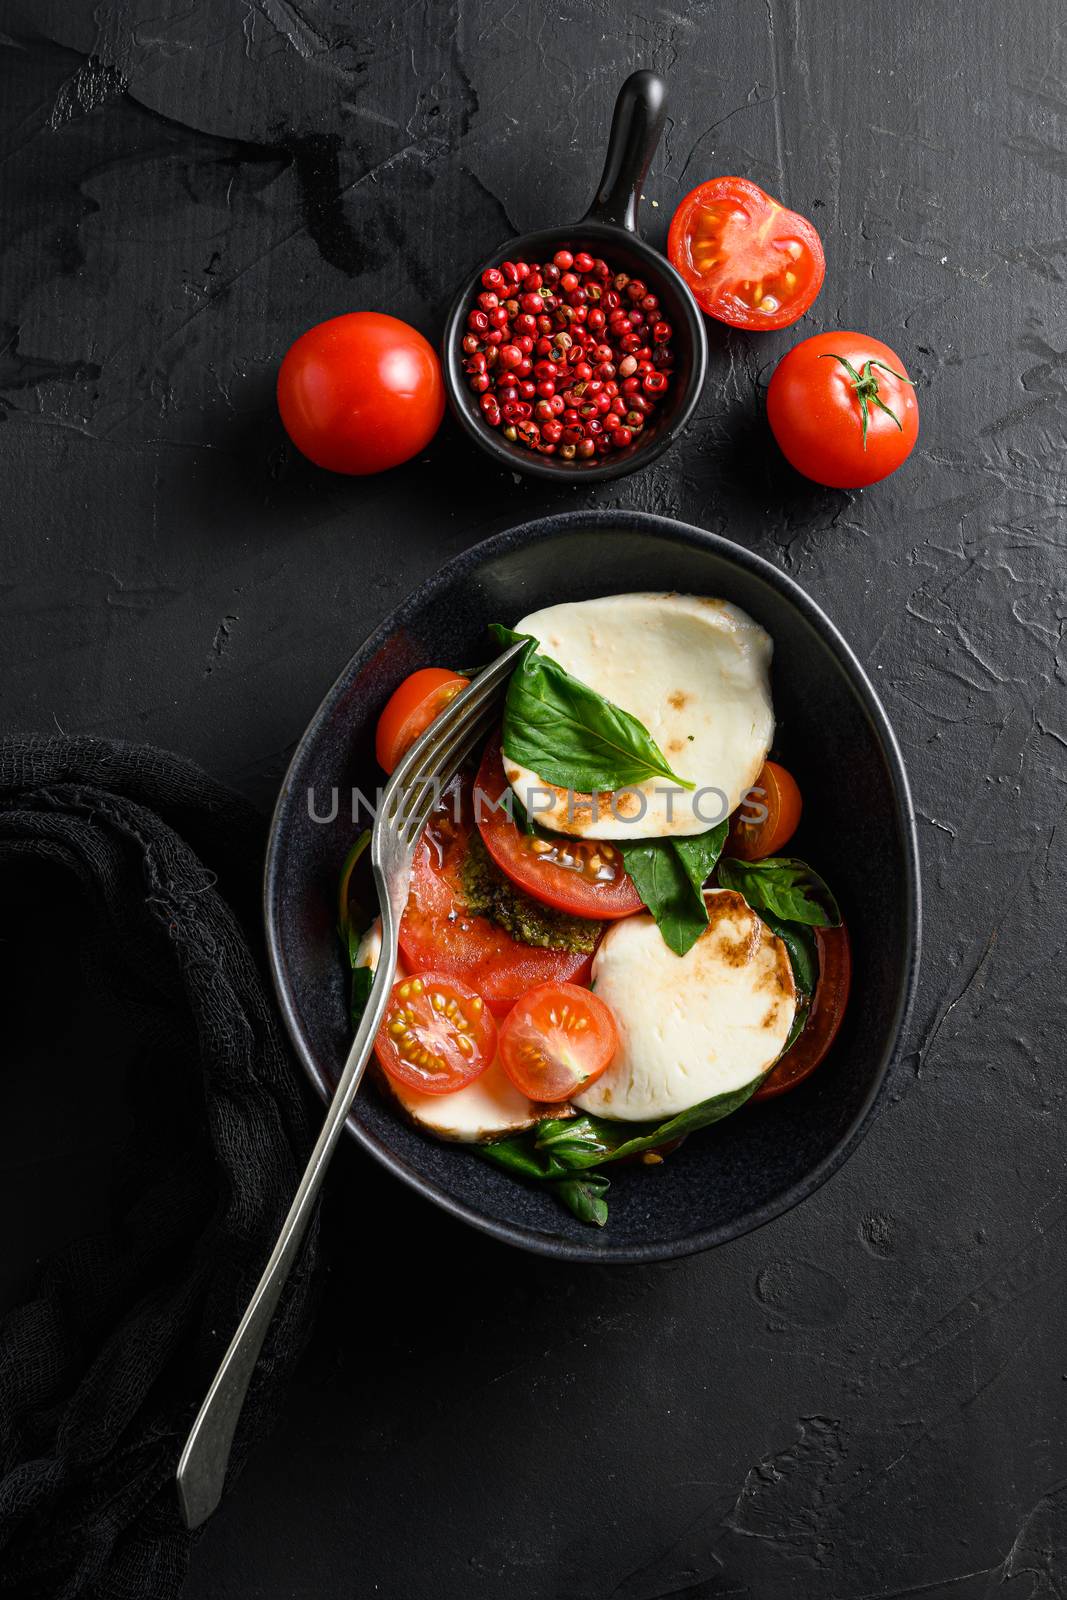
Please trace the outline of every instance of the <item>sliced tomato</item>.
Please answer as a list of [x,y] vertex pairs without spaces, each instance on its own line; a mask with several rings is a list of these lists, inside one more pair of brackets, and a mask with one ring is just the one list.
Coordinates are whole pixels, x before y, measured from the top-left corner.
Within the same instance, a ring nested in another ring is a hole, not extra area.
[[703,183],[685,197],[675,213],[669,230],[668,253],[672,263],[689,285],[699,305],[708,314],[730,325],[752,330],[785,328],[800,318],[814,302],[825,277],[825,259],[819,234],[806,218],[784,207],[749,179],[722,176]]
[[501,801],[510,791],[503,767],[499,736],[495,736],[486,747],[474,787],[474,815],[487,850],[501,871],[523,891],[554,908],[579,917],[613,920],[641,911],[644,905],[624,867],[620,852],[608,843],[529,834],[514,821]]
[[409,898],[400,926],[400,947],[410,970],[433,971],[452,975],[471,985],[500,1017],[528,990],[549,981],[587,983],[593,954],[525,945],[487,917],[469,912],[463,896],[462,873],[474,824],[471,779],[466,775],[447,786],[416,847]]
[[769,1098],[788,1091],[808,1077],[822,1062],[834,1042],[847,1006],[851,980],[851,951],[847,928],[843,924],[836,928],[821,928],[816,930],[819,965],[819,977],[807,1022],[794,1044],[781,1058],[754,1094],[754,1100]]
[[725,854],[749,861],[754,861],[778,854],[793,836],[799,824],[802,810],[801,792],[792,775],[778,763],[768,761],[764,765],[754,786],[748,793],[753,799],[744,801],[731,826]]
[[438,972],[404,977],[395,984],[375,1043],[376,1056],[387,1075],[408,1088],[434,1095],[448,1094],[469,1085],[486,1070],[495,1057],[497,1042],[496,1022],[481,996],[464,983]]
[[386,773],[391,773],[416,740],[422,735],[450,701],[469,683],[468,679],[446,669],[431,667],[418,670],[402,682],[389,699],[379,718],[376,735],[376,758]]
[[547,983],[529,992],[518,1001],[500,1027],[499,1050],[502,1066],[517,1088],[532,1099],[545,1102],[563,1102],[589,1086],[607,1069],[618,1048],[618,1032],[609,1007],[590,991],[569,983]]

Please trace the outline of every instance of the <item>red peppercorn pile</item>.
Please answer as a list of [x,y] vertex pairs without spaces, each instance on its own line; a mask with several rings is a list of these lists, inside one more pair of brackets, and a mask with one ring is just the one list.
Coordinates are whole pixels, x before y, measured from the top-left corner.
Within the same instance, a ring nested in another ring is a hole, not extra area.
[[658,298],[641,280],[613,272],[608,263],[585,252],[560,249],[547,264],[506,261],[482,273],[482,289],[469,313],[462,343],[469,386],[479,399],[484,421],[510,441],[566,461],[584,461],[628,448],[644,431],[656,404],[667,390],[672,370],[671,327],[662,317]]

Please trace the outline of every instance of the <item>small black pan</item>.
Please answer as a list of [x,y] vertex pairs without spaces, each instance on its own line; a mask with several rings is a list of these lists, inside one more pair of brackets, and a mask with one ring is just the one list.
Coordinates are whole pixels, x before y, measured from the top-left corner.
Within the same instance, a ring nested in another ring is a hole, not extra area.
[[[666,84],[656,73],[646,70],[634,72],[623,84],[616,103],[602,178],[587,215],[574,224],[535,232],[507,242],[482,261],[457,296],[449,314],[443,338],[443,368],[452,409],[465,430],[485,452],[513,470],[559,481],[597,482],[620,477],[659,458],[688,423],[699,398],[707,366],[707,343],[702,315],[687,285],[665,258],[640,238],[637,203],[665,122]],[[586,462],[564,461],[511,443],[484,421],[476,396],[468,386],[461,345],[467,317],[481,288],[481,274],[505,260],[545,261],[563,247],[603,257],[616,269],[644,280],[660,299],[663,316],[672,325],[675,366],[671,383],[645,431],[628,449]]]

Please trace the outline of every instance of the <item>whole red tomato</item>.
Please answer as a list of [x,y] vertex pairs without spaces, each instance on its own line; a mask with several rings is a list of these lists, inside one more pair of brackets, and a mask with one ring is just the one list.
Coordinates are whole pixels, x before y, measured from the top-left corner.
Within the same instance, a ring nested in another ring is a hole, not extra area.
[[918,408],[913,386],[898,356],[887,345],[860,333],[842,331],[819,334],[796,345],[777,365],[767,392],[768,421],[783,453],[799,472],[825,486],[854,489],[877,482],[896,470],[912,451],[918,435]]
[[437,431],[444,413],[445,397],[439,361],[433,348],[417,330],[395,317],[373,312],[356,312],[335,317],[310,328],[287,351],[278,374],[277,399],[283,425],[295,446],[318,466],[350,475],[372,474],[396,466],[421,451]]

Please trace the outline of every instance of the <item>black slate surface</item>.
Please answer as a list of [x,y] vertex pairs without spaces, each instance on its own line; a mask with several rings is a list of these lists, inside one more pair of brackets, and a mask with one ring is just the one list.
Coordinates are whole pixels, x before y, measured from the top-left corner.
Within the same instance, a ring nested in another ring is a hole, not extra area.
[[[922,989],[909,1051],[879,1122],[851,1164],[798,1212],[703,1258],[649,1270],[561,1267],[495,1246],[437,1216],[348,1150],[331,1176],[327,1228],[334,1253],[318,1333],[279,1428],[200,1543],[189,1596],[641,1600],[670,1595],[832,1600],[1053,1596],[1067,1584],[1067,1377],[1062,1330],[1067,1206],[1063,1170],[1065,664],[1063,306],[1067,45],[1057,4],[819,2],[377,6],[290,0],[14,0],[0,13],[2,146],[0,716],[3,725],[148,738],[184,751],[267,806],[306,718],[355,643],[418,579],[483,534],[575,498],[482,466],[451,426],[408,468],[361,484],[318,474],[285,448],[270,398],[279,355],[307,323],[348,308],[387,308],[434,334],[457,277],[503,236],[585,209],[617,83],[637,64],[669,75],[673,117],[642,208],[654,240],[687,187],[720,171],[744,171],[813,217],[827,242],[828,283],[802,331],[856,325],[888,340],[919,382],[923,434],[900,476],[860,495],[817,491],[779,465],[760,416],[760,393],[793,332],[752,341],[714,328],[707,397],[685,442],[652,470],[588,495],[589,503],[661,510],[727,533],[784,566],[831,612],[875,677],[901,738],[921,815],[928,925]],[[83,1086],[58,1145],[26,1088],[5,1084],[0,1199],[18,1207],[26,1263],[81,1222],[120,1132]]]

